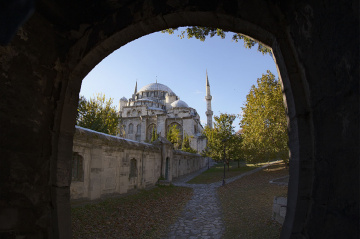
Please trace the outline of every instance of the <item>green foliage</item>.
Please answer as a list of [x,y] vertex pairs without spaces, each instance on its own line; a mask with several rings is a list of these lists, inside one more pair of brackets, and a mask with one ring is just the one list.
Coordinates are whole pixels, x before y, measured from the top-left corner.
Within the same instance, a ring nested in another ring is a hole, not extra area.
[[[241,138],[235,134],[233,123],[236,118],[235,114],[227,114],[221,113],[220,116],[214,116],[214,128],[210,128],[206,126],[203,132],[207,139],[207,150],[202,154],[212,158],[218,161],[220,160],[224,160],[224,155],[227,162],[230,160],[236,160],[240,159],[240,148]],[[225,148],[225,156],[224,153],[224,146]]]
[[[119,123],[120,127],[119,125],[119,135],[120,137],[124,137],[125,139],[126,136],[125,125],[123,125]],[[120,120],[121,122],[121,119]]]
[[182,146],[181,150],[185,152],[193,153],[197,153],[197,151],[190,146],[190,140],[189,136],[185,134],[182,144]]
[[167,140],[171,142],[174,146],[175,149],[179,149],[179,148],[181,144],[180,130],[175,123],[169,129],[167,133]]
[[116,110],[116,106],[112,106],[113,99],[106,100],[105,94],[98,93],[95,98],[91,98],[88,101],[84,96],[80,96],[79,101],[78,108],[78,112],[76,122],[77,125],[86,128],[91,129],[98,132],[101,132],[112,135],[115,135],[119,133],[119,116]]
[[152,128],[152,133],[151,142],[153,142],[158,139],[158,135],[156,131],[155,127]]
[[246,98],[246,102],[244,107],[242,107],[243,113],[240,124],[243,130],[242,139],[243,137],[242,148],[245,159],[249,162],[257,163],[277,159],[287,160],[289,156],[287,143],[288,139],[287,130],[286,111],[283,103],[282,90],[280,85],[273,74],[267,70],[267,74],[263,74],[262,77],[257,80],[257,86],[253,85],[249,93]]
[[[195,37],[194,38],[201,40],[199,41],[205,41],[206,37],[220,36],[223,40],[228,32],[218,28],[205,27],[195,26],[191,26],[193,27],[188,27],[178,35],[181,39],[185,38],[186,35],[188,39]],[[247,36],[240,33],[235,33],[232,37],[232,38],[236,43],[240,40],[244,40],[244,47],[249,49],[258,44],[258,48],[257,50],[263,54],[263,55],[268,54],[272,56],[272,52],[270,48],[267,47],[261,43]],[[179,29],[177,28],[170,28],[162,31],[160,32],[165,33],[173,34]]]

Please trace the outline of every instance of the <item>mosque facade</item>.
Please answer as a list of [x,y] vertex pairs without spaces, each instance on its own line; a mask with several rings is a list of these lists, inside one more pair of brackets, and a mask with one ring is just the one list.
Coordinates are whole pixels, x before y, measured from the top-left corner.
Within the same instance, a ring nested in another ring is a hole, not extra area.
[[[121,97],[119,104],[120,124],[120,136],[129,139],[141,142],[150,142],[154,130],[158,135],[166,138],[170,128],[174,125],[179,129],[181,142],[186,135],[189,136],[191,147],[201,153],[206,147],[206,139],[202,133],[203,127],[200,121],[200,117],[196,110],[180,99],[168,86],[157,82],[146,85],[138,91],[136,82],[134,94],[128,99]],[[211,102],[212,98],[210,94],[210,86],[207,73],[206,74],[206,96],[205,96],[207,107],[206,116],[207,114],[207,125],[212,128],[212,117]]]

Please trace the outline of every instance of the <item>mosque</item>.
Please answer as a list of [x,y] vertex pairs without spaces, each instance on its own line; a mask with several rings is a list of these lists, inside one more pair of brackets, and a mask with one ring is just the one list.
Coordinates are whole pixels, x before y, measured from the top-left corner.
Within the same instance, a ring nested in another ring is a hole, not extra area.
[[[202,135],[203,127],[200,121],[200,117],[196,110],[183,101],[167,86],[156,82],[147,85],[143,87],[138,91],[136,82],[134,94],[128,100],[124,97],[120,99],[119,107],[120,121],[120,136],[125,138],[142,142],[150,142],[153,130],[160,136],[166,137],[169,130],[174,125],[179,129],[181,140],[187,135],[190,139],[190,146],[200,154],[206,147],[206,138]],[[206,113],[208,126],[212,128],[212,119],[213,113],[211,109],[211,103],[212,97],[210,93],[210,86],[207,73],[206,74],[206,98],[207,109]]]

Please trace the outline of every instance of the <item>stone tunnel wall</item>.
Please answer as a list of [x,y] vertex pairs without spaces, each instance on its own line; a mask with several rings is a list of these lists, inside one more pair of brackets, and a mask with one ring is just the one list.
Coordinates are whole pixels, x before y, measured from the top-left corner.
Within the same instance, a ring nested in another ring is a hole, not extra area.
[[[135,141],[108,135],[79,127],[76,127],[73,144],[73,157],[72,182],[70,187],[71,199],[78,199],[83,198],[92,200],[97,199],[103,196],[114,194],[123,194],[135,189],[141,189],[155,185],[160,177],[166,177],[170,180],[179,176],[190,173],[207,166],[207,159],[195,154],[172,150],[171,145],[167,144],[154,144],[142,143]],[[168,166],[166,167],[166,159],[168,157]],[[161,174],[162,166],[163,161],[163,174]],[[166,175],[166,168],[169,170]],[[167,154],[164,158],[164,153]]]
[[[0,238],[71,238],[71,224],[69,190],[74,127],[81,83],[88,72],[113,51],[133,40],[151,33],[171,27],[198,25],[224,29],[245,34],[271,47],[280,73],[287,105],[289,124],[289,145],[291,152],[290,176],[286,218],[280,238],[359,238],[359,29],[359,1],[312,1],[308,0],[292,1],[275,1],[265,0],[243,1],[236,0],[180,1],[169,0],[163,1],[140,0],[126,1],[92,1],[92,5],[82,1],[58,1],[42,0],[36,2],[35,13],[23,25],[7,46],[0,46],[0,155]],[[20,2],[20,11],[25,2],[30,3],[35,1],[10,1],[0,9],[4,24],[0,24],[1,32],[15,31],[32,9],[22,14],[13,6]],[[241,78],[233,84],[241,88]],[[16,23],[18,13],[23,16]],[[94,165],[94,175],[99,166]]]

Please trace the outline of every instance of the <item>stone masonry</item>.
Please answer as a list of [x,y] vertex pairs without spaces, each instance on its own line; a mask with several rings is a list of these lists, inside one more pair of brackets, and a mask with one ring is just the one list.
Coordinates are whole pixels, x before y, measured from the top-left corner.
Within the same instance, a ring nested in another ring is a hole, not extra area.
[[140,189],[153,186],[158,182],[159,178],[163,178],[170,182],[175,178],[198,170],[208,165],[208,159],[196,154],[192,154],[180,151],[173,150],[172,145],[164,139],[158,141],[153,144],[144,143],[104,134],[80,127],[76,127],[76,132],[74,136],[72,180],[70,191],[71,199],[78,199],[83,198],[92,200],[97,199],[103,196],[114,194],[123,194],[135,189]]

